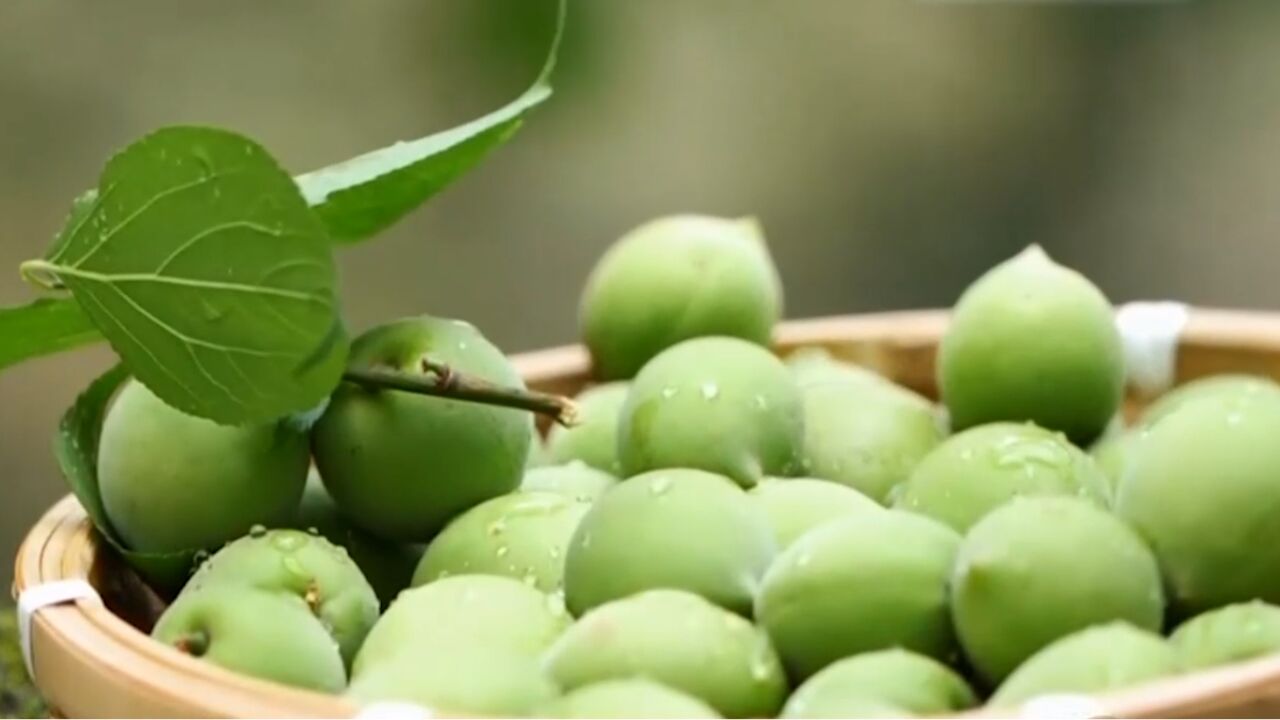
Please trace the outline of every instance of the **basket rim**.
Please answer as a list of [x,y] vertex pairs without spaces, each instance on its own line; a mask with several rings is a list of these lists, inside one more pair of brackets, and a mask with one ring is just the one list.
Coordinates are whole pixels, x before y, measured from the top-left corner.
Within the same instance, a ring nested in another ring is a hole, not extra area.
[[[70,659],[76,671],[96,673],[112,685],[137,687],[152,696],[154,707],[169,710],[171,716],[196,712],[208,717],[353,717],[359,706],[346,698],[298,689],[236,673],[190,657],[153,640],[102,605],[86,600],[44,609],[33,618],[31,630],[38,687],[65,716],[101,716],[92,710],[93,699],[75,699],[75,679],[51,680],[43,670],[45,658]],[[1100,717],[1171,717],[1204,714],[1227,700],[1243,704],[1280,697],[1280,655],[1178,676],[1095,697]],[[782,322],[776,332],[776,349],[782,354],[810,345],[874,343],[895,352],[933,351],[946,326],[950,311],[931,309],[828,316]],[[81,505],[70,493],[50,507],[27,533],[16,554],[13,596],[35,585],[61,580],[87,580],[100,544]],[[1280,374],[1280,312],[1191,308],[1178,346],[1244,350],[1273,355]],[[583,380],[589,374],[590,360],[584,346],[573,344],[514,354],[510,359],[528,385],[537,386]],[[1017,710],[977,708],[964,717],[1014,717]]]

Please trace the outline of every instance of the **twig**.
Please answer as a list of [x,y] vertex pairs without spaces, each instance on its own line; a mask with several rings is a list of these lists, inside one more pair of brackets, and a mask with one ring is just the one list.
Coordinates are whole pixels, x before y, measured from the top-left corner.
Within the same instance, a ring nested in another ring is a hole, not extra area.
[[567,397],[520,388],[501,386],[480,378],[457,371],[445,364],[423,358],[421,365],[422,373],[418,374],[378,366],[348,369],[343,376],[346,381],[368,388],[396,390],[456,400],[525,410],[549,416],[557,423],[566,426],[572,426],[577,420],[577,405]]

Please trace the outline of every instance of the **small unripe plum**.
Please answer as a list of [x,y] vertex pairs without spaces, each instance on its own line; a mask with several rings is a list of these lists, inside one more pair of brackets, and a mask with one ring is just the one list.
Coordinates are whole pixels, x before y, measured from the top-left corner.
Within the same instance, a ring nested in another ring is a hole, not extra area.
[[805,533],[828,522],[868,512],[877,512],[884,509],[873,500],[849,487],[833,482],[808,478],[768,479],[750,490],[747,494],[763,512],[773,529],[779,550],[784,549]]
[[945,715],[968,709],[978,702],[972,690],[954,670],[931,658],[905,650],[895,648],[861,654],[840,660],[819,672],[794,691],[783,710],[781,718],[905,717],[923,715]]
[[105,417],[100,441],[97,470],[103,505],[112,527],[130,550],[158,553],[215,548],[247,533],[253,525],[288,526],[299,504],[309,465],[306,433],[286,422],[246,426],[225,426],[186,414],[166,404],[135,379],[124,386]]
[[579,461],[572,461],[563,465],[552,465],[531,469],[526,472],[521,484],[521,490],[528,492],[553,492],[586,502],[593,502],[619,482],[618,478]]
[[678,720],[684,718],[720,718],[718,714],[702,701],[687,694],[651,680],[637,677],[633,678],[602,681],[581,687],[546,705],[537,712],[538,717],[595,719],[600,718],[669,718]]
[[654,356],[671,345],[694,337],[714,335],[735,337],[764,346],[769,343],[772,329],[782,313],[782,286],[758,224],[754,219],[728,219],[695,215],[677,215],[649,221],[626,234],[606,252],[589,275],[579,308],[581,334],[592,356],[596,375],[605,380],[631,377]]
[[804,437],[804,408],[800,388],[782,363],[766,349],[741,340],[721,336],[687,340],[666,350],[649,362],[635,379],[622,410],[618,432],[619,456],[625,477],[660,468],[696,468],[724,475],[749,488],[765,476],[794,476],[801,468]]
[[1203,613],[1181,624],[1171,635],[1170,642],[1178,652],[1183,668],[1198,669],[1234,663],[1280,652],[1280,607],[1259,601],[1229,605]]
[[1075,271],[1056,264],[1041,248],[1034,246],[995,267],[974,282],[960,297],[938,352],[938,385],[955,430],[998,421],[1029,422],[1067,435],[1073,442],[1084,446],[1100,435],[1119,407],[1124,389],[1125,369],[1122,347],[1111,304],[1095,285]]
[[[427,542],[456,515],[481,502],[516,489],[523,474],[533,433],[531,414],[520,410],[390,390],[372,390],[344,382],[311,433],[316,466],[333,500],[350,520],[374,535],[396,541]],[[392,322],[366,332],[353,342],[349,362],[352,367],[383,367],[409,373],[421,373],[424,358],[501,386],[524,387],[521,379],[507,359],[469,323],[424,316]]]
[[576,424],[571,427],[554,425],[548,433],[546,453],[549,464],[563,464],[579,461],[605,472],[616,475],[620,470],[617,454],[617,428],[621,411],[630,386],[627,382],[618,381],[590,387],[575,397],[578,411]]

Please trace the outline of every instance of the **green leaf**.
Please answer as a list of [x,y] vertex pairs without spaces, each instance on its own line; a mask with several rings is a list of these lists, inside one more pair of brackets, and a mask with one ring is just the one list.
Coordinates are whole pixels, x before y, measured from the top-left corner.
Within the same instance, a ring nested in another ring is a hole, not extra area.
[[74,300],[45,298],[23,306],[0,308],[0,370],[28,359],[68,350],[101,340],[102,336]]
[[180,587],[194,564],[195,552],[165,553],[138,553],[125,548],[111,527],[102,502],[96,471],[101,429],[109,403],[116,391],[130,376],[124,365],[118,365],[94,381],[64,414],[54,439],[54,454],[67,481],[100,535],[148,580],[160,588],[172,591]]
[[526,92],[504,107],[461,126],[416,140],[396,144],[295,178],[303,194],[319,215],[335,241],[348,243],[363,240],[390,226],[479,163],[490,151],[508,141],[520,127],[527,113],[552,96],[550,78],[556,61],[566,14],[566,0],[560,0],[556,28],[548,56],[536,81]]
[[264,421],[316,406],[337,385],[345,360],[347,341],[338,313],[332,252],[323,227],[290,178],[259,145],[234,133],[208,128],[178,127],[159,130],[125,149],[107,164],[91,207],[72,223],[47,259],[23,264],[28,278],[65,284],[135,376],[167,403],[191,414],[230,424]]

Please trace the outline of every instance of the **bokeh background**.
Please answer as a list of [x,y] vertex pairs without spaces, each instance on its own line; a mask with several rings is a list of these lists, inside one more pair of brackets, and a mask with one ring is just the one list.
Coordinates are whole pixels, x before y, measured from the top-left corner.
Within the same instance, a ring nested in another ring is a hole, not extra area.
[[[341,253],[344,302],[353,329],[420,311],[466,317],[511,352],[574,340],[579,287],[595,259],[620,233],[658,214],[694,212],[760,217],[786,284],[788,316],[948,305],[979,272],[1032,242],[1093,277],[1114,300],[1170,298],[1217,306],[1280,307],[1280,246],[1280,2],[967,3],[894,0],[575,0],[554,96],[507,148],[385,236]],[[258,138],[289,168],[300,173],[391,142],[451,126],[506,103],[532,80],[550,34],[550,0],[223,0],[219,2],[6,0],[0,3],[0,304],[24,303],[33,293],[18,279],[17,262],[42,254],[76,194],[92,184],[108,154],[159,125],[185,123],[223,125]],[[53,464],[48,441],[58,415],[111,354],[97,348],[21,365],[0,375],[0,575],[6,586],[20,534],[66,489]]]

